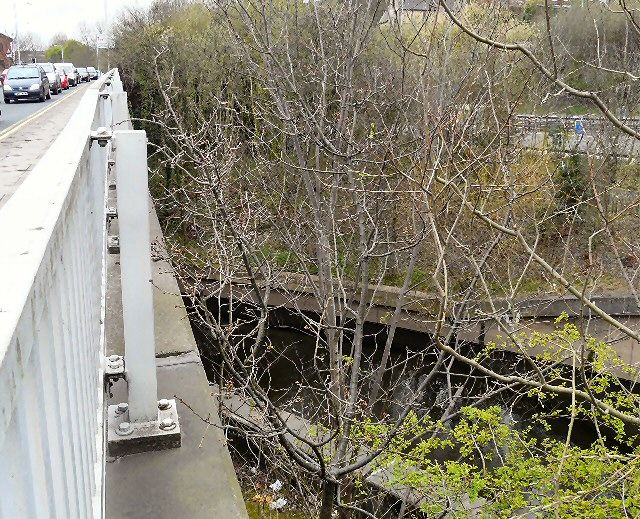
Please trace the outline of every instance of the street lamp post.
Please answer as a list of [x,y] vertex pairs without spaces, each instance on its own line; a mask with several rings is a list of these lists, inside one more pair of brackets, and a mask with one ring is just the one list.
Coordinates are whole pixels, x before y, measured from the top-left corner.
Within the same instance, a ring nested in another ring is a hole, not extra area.
[[[17,65],[22,63],[21,57],[20,38],[18,19],[17,4],[16,0],[13,0],[14,16],[15,32],[15,36],[14,40],[15,44],[14,55],[14,60],[15,62],[17,57]],[[24,6],[32,7],[34,5],[30,2],[21,3],[21,7]]]
[[[15,42],[14,55],[14,63],[21,64],[20,46],[19,42],[18,21],[16,1],[14,0],[13,4],[14,12],[15,33],[14,44]],[[15,60],[17,56],[17,61]]]

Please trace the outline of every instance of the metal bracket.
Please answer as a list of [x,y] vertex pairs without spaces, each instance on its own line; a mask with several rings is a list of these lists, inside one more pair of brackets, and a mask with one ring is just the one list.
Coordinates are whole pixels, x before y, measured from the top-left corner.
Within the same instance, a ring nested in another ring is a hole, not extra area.
[[120,252],[119,237],[116,235],[112,235],[107,237],[107,249],[110,254],[119,254]]
[[114,457],[143,452],[181,447],[181,432],[175,400],[163,399],[158,402],[158,417],[156,421],[139,423],[129,422],[129,404],[125,402],[108,406],[107,431],[107,440],[109,454]]
[[114,219],[117,218],[117,208],[112,206],[108,206],[106,209],[106,218],[107,222],[109,222]]
[[113,355],[104,358],[104,388],[106,393],[111,397],[111,388],[114,382],[122,378],[125,378],[125,367],[124,358],[119,355]]
[[111,140],[113,135],[112,132],[105,127],[100,127],[90,133],[91,142],[97,141],[100,147],[105,147],[110,140]]
[[124,377],[125,369],[124,358],[119,355],[111,355],[105,358],[105,362],[104,373],[105,378],[114,379],[118,379]]

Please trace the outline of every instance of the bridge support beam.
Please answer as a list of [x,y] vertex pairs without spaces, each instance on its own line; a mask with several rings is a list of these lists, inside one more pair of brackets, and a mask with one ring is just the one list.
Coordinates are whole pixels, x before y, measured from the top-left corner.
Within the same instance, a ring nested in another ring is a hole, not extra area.
[[108,439],[110,454],[117,455],[180,446],[180,431],[175,400],[157,399],[157,381],[155,351],[154,314],[152,284],[147,163],[147,141],[145,132],[138,130],[117,130],[113,132],[112,151],[115,147],[117,211],[119,231],[120,261],[125,352],[125,375],[128,385],[128,401],[108,408]]

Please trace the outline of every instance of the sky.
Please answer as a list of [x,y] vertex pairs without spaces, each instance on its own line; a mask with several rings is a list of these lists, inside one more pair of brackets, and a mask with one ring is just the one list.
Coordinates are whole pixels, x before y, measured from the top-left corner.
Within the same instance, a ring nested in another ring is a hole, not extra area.
[[109,19],[113,20],[125,7],[148,7],[152,0],[57,0],[53,2],[49,0],[2,0],[2,15],[0,19],[0,31],[12,37],[15,33],[15,22],[17,17],[19,33],[35,33],[46,46],[55,34],[63,33],[70,38],[76,38],[80,37],[79,26],[83,21],[91,28],[104,20],[105,1]]

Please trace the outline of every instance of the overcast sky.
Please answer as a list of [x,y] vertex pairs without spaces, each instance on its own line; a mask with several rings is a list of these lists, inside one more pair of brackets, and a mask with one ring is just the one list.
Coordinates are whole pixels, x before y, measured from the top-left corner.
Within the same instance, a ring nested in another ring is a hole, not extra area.
[[153,0],[7,0],[2,0],[2,15],[0,19],[0,32],[13,36],[15,32],[16,15],[20,33],[33,33],[39,36],[44,44],[48,44],[52,36],[58,33],[63,33],[72,38],[77,38],[79,34],[78,26],[83,22],[93,26],[104,19],[104,6],[106,1],[108,17],[112,21],[125,7],[148,7]]

